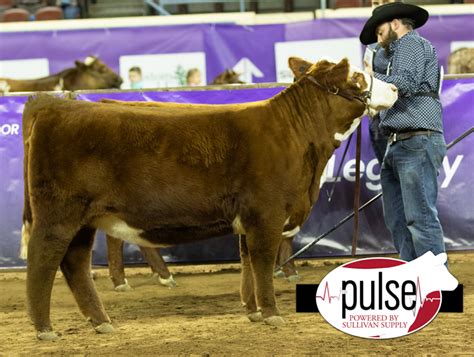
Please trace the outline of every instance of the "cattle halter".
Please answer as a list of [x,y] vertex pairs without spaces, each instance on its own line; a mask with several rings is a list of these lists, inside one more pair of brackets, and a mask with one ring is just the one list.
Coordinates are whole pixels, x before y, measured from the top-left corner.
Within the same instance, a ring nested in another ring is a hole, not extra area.
[[321,85],[313,76],[310,75],[306,77],[312,82],[322,89],[326,90],[329,94],[330,93],[334,95],[337,95],[346,99],[351,100],[355,99],[361,102],[365,105],[366,109],[368,109],[372,95],[373,85],[374,79],[373,81],[373,76],[370,76],[370,81],[369,90],[365,91],[362,92],[360,96],[348,96],[344,94],[340,91],[340,88],[336,87],[332,90]]

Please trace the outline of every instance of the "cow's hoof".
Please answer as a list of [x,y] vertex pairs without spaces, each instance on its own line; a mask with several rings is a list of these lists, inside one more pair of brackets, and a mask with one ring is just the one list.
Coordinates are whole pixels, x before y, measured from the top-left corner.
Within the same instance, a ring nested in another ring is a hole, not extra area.
[[46,331],[44,332],[39,332],[37,333],[37,337],[39,340],[46,341],[55,341],[59,339],[59,337],[55,332],[51,331]]
[[92,270],[91,269],[90,275],[93,280],[96,280],[98,276],[98,273],[96,271]]
[[166,286],[170,288],[176,287],[177,286],[177,282],[174,279],[172,275],[170,275],[170,277],[166,279],[158,276],[159,281],[161,285]]
[[260,311],[256,311],[258,312],[255,312],[247,314],[248,319],[252,322],[259,322],[263,321],[263,317],[261,312]]
[[125,279],[125,283],[117,286],[114,289],[115,291],[120,292],[125,292],[133,290],[133,289],[128,283],[127,279]]
[[265,324],[278,327],[284,325],[285,323],[284,319],[282,317],[278,316],[273,316],[266,318],[263,320]]
[[287,280],[290,282],[297,282],[301,280],[301,277],[297,274],[293,275],[291,275],[287,277]]
[[94,328],[96,332],[102,334],[113,333],[115,330],[111,323],[103,323],[95,327]]
[[273,273],[273,277],[276,278],[284,278],[285,276],[284,272],[281,269],[277,270],[277,271]]

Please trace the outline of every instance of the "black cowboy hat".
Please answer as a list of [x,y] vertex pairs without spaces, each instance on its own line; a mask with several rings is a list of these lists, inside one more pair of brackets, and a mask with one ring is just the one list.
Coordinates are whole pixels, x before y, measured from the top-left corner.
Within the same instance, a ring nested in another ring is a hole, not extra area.
[[415,5],[396,2],[394,3],[390,3],[379,6],[374,9],[372,15],[365,24],[359,38],[362,44],[367,45],[377,42],[376,30],[378,26],[386,22],[392,21],[393,19],[408,18],[412,19],[415,24],[414,28],[418,28],[424,25],[427,21],[429,17],[429,13],[424,9]]

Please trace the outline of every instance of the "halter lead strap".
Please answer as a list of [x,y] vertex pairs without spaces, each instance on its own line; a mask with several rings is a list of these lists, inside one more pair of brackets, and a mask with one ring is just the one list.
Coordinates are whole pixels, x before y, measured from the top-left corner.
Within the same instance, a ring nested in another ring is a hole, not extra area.
[[321,85],[315,78],[311,76],[307,76],[308,79],[315,84],[320,88],[334,95],[337,95],[346,99],[351,100],[358,100],[362,102],[367,108],[368,106],[372,96],[373,82],[373,78],[374,77],[370,76],[371,79],[369,89],[370,90],[362,92],[361,96],[348,96],[343,94],[338,87],[332,90]]

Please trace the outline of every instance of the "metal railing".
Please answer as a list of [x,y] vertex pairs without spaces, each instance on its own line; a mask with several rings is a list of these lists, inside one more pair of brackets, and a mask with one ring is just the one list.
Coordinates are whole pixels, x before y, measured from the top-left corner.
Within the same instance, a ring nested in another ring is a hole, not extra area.
[[[243,84],[213,85],[186,87],[188,86],[172,87],[144,88],[142,89],[113,89],[91,90],[63,91],[48,92],[51,93],[61,93],[72,98],[78,94],[106,93],[129,92],[162,92],[185,91],[196,91],[219,90],[238,90],[245,89],[286,87],[292,83],[267,82],[269,83]],[[452,80],[459,79],[474,78],[474,73],[467,74],[450,74],[444,76],[444,80]],[[38,92],[9,92],[4,94],[0,93],[0,96],[27,96],[36,94]]]

